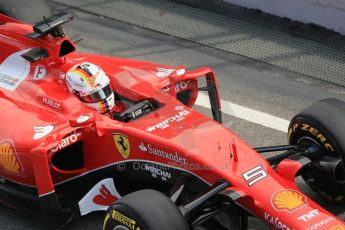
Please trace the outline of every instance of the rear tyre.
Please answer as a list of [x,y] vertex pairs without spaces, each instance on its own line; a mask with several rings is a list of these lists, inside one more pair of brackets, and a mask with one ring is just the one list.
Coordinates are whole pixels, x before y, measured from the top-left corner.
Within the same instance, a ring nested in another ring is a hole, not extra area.
[[125,196],[116,202],[108,209],[103,226],[103,230],[124,230],[128,229],[141,230],[184,230],[190,230],[190,229],[185,219],[176,205],[165,195],[155,190],[146,189],[134,192]]
[[[309,157],[312,161],[311,165],[305,168],[302,172],[302,177],[311,188],[313,190],[321,196],[329,201],[337,203],[345,203],[345,172],[343,163],[345,158],[345,103],[337,99],[323,99],[306,108],[292,119],[289,126],[288,138],[289,144],[296,144],[302,146],[313,146],[318,148],[320,153]],[[338,162],[337,167],[332,167],[332,162]]]
[[2,13],[15,19],[26,23],[35,24],[43,20],[43,16],[47,17],[52,16],[52,10],[50,6],[47,2],[46,0],[34,0],[30,1],[26,0],[0,0],[0,13]]

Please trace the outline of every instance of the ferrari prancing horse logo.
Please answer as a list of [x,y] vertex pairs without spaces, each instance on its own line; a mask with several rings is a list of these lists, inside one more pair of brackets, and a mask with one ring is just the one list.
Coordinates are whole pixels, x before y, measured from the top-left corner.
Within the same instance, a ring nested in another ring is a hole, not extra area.
[[129,157],[130,151],[130,146],[128,138],[124,135],[119,133],[114,133],[113,136],[114,141],[117,149],[120,153],[123,158],[127,159]]

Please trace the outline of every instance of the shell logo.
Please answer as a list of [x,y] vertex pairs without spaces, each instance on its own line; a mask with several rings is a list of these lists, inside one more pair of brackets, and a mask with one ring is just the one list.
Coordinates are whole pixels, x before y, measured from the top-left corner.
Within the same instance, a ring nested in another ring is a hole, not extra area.
[[271,197],[271,202],[275,210],[280,211],[286,211],[291,213],[298,209],[299,209],[309,204],[307,201],[306,197],[302,194],[301,193],[294,190],[279,190],[273,194],[272,199]]
[[23,167],[20,161],[16,152],[12,141],[8,139],[6,139],[0,142],[0,168],[2,168],[9,173],[22,176],[23,174]]
[[330,230],[344,230],[345,228],[344,227],[340,225],[336,225],[336,226],[329,229]]

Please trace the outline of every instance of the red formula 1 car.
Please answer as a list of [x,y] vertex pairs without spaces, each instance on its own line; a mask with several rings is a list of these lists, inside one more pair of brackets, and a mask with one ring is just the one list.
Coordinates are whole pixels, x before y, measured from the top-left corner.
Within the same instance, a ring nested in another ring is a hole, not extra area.
[[[345,188],[345,172],[343,164],[345,149],[345,104],[339,100],[329,99],[317,102],[294,117],[289,126],[289,145],[258,148],[252,148],[232,132],[221,125],[221,109],[216,79],[213,70],[207,67],[188,72],[182,67],[173,67],[165,65],[97,55],[75,53],[75,44],[62,33],[61,25],[71,20],[71,15],[61,13],[33,26],[19,22],[4,15],[0,15],[0,106],[1,110],[0,117],[0,196],[1,202],[15,208],[44,216],[53,228],[61,228],[76,217],[100,210],[106,211],[103,229],[157,230],[216,229],[246,229],[248,215],[253,215],[263,220],[272,229],[345,229],[344,222],[322,208],[298,189],[294,177],[301,175],[312,189],[328,200],[339,203],[344,202]],[[115,101],[125,101],[129,106],[114,119],[89,108],[66,88],[66,71],[83,62],[89,62],[101,67],[109,78],[115,94]],[[207,91],[212,107],[213,120],[192,109],[199,91]],[[260,152],[285,151],[278,155],[264,160]]]

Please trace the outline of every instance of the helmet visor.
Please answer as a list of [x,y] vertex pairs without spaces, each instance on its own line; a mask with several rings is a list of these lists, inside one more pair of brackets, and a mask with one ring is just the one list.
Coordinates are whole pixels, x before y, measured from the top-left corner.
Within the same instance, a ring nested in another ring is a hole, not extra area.
[[85,96],[82,96],[80,97],[82,101],[88,103],[97,102],[105,99],[112,94],[112,90],[110,86],[110,84],[109,84],[104,87],[96,92],[90,94]]

